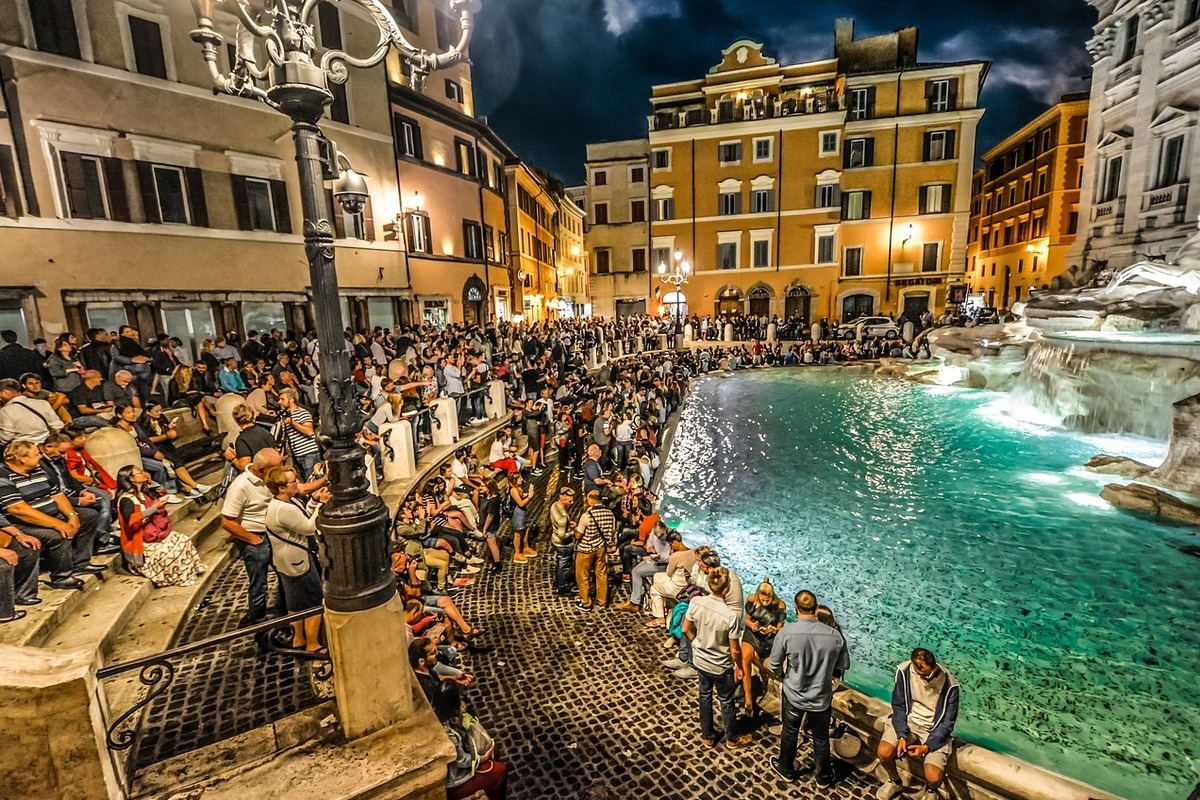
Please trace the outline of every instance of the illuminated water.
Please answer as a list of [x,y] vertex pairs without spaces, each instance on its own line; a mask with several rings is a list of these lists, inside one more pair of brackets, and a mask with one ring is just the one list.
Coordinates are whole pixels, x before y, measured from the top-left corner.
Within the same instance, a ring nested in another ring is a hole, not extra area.
[[1200,537],[1185,529],[1159,526],[1112,509],[1096,495],[1106,480],[1077,468],[1096,452],[1123,452],[1157,463],[1165,448],[1147,440],[1087,437],[1009,419],[994,393],[943,389],[812,368],[765,371],[700,382],[681,420],[664,486],[666,515],[679,521],[689,544],[712,543],[738,570],[748,588],[768,573],[786,598],[807,587],[833,608],[847,635],[852,657],[851,684],[877,697],[889,698],[894,667],[915,644],[934,648],[961,682],[963,695],[958,732],[970,739],[1136,800],[1179,800],[1200,780],[1200,559],[1181,549],[1200,545]]

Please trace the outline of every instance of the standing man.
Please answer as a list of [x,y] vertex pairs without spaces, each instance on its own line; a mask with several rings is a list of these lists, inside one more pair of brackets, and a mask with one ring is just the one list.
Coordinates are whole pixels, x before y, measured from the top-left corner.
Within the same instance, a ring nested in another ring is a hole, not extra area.
[[846,644],[840,632],[819,622],[816,615],[818,603],[814,593],[803,589],[794,597],[798,620],[784,626],[777,636],[768,663],[768,669],[782,680],[782,704],[783,726],[779,756],[770,760],[772,769],[787,781],[794,781],[801,773],[794,766],[802,715],[805,729],[813,740],[813,768],[818,786],[827,787],[833,784],[836,777],[831,764],[829,737],[833,681],[844,673],[849,664]]
[[735,737],[736,714],[735,692],[743,677],[740,661],[740,643],[741,621],[725,602],[725,594],[729,586],[728,570],[718,566],[708,573],[710,594],[692,599],[683,619],[683,635],[691,642],[692,662],[699,679],[699,707],[702,741],[709,748],[715,744],[713,713],[713,694],[715,690],[720,701],[726,748],[735,749],[748,745],[752,738],[749,734]]
[[576,493],[571,486],[563,486],[560,490],[558,501],[550,506],[551,543],[555,552],[554,586],[557,596],[568,596],[574,588],[573,565],[575,558],[575,540],[571,528],[570,509],[574,502]]
[[943,780],[946,763],[952,751],[952,736],[959,708],[960,688],[958,682],[938,661],[934,653],[924,648],[917,648],[912,651],[911,658],[897,667],[892,700],[892,714],[885,722],[882,738],[878,748],[878,756],[889,778],[877,792],[878,800],[890,800],[903,790],[896,764],[897,755],[901,753],[914,760],[923,760],[926,789],[917,800],[936,800],[938,788]]
[[604,470],[601,463],[602,453],[600,446],[593,443],[587,447],[587,460],[584,464],[583,487],[586,494],[602,492],[602,487],[610,486],[612,481],[604,476]]
[[576,526],[575,533],[576,543],[575,570],[579,593],[579,599],[575,605],[582,610],[590,611],[593,607],[592,586],[593,578],[595,583],[595,602],[606,607],[608,600],[608,580],[607,553],[615,549],[616,519],[612,512],[602,505],[599,491],[590,491],[585,498],[585,509]]
[[279,407],[284,436],[288,450],[296,467],[301,483],[309,480],[313,469],[320,457],[320,452],[315,433],[315,424],[311,413],[302,407],[298,400],[298,392],[293,388],[284,388],[279,393]]
[[264,448],[256,453],[247,468],[233,480],[226,491],[222,513],[222,528],[230,534],[243,560],[249,581],[249,610],[242,621],[243,627],[267,621],[267,572],[273,559],[265,522],[267,509],[273,497],[265,482],[265,476],[271,469],[282,465],[283,459],[279,451],[272,448]]

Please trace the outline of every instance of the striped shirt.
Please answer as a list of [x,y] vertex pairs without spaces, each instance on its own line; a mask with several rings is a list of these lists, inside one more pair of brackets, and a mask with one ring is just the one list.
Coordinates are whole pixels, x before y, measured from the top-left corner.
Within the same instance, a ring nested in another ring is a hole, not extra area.
[[[293,457],[315,455],[319,453],[319,449],[315,435],[306,435],[297,430],[294,426],[285,423],[283,428],[287,447]],[[298,406],[290,410],[290,417],[296,424],[313,424],[313,416],[306,410]]]
[[15,504],[23,502],[40,512],[59,519],[63,516],[54,498],[64,492],[56,477],[48,472],[41,466],[36,467],[27,474],[23,474],[4,465],[0,470],[0,510],[8,511]]

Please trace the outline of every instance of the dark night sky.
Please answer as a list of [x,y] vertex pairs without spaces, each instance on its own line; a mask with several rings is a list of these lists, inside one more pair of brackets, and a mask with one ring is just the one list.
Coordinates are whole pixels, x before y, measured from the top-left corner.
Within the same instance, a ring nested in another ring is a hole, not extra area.
[[651,85],[698,78],[719,61],[721,50],[740,37],[764,42],[766,54],[786,64],[832,56],[834,19],[843,16],[856,18],[859,38],[915,24],[920,28],[919,60],[925,62],[983,59],[993,61],[981,102],[985,107],[979,154],[1068,92],[1087,91],[1090,60],[1084,47],[1097,13],[1082,0],[829,0],[819,3],[808,0],[484,0],[472,49],[477,113],[488,116],[491,126],[525,159],[571,184],[582,182],[586,143],[645,136]]

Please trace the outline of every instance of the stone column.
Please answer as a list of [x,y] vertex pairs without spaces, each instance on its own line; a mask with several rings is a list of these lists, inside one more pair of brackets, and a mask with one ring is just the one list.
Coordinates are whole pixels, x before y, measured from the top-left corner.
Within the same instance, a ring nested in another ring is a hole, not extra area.
[[443,397],[433,402],[434,416],[441,425],[436,422],[432,423],[432,437],[434,446],[452,445],[457,442],[459,426],[456,402],[453,398]]
[[141,458],[137,443],[132,435],[116,427],[99,428],[88,434],[85,445],[85,450],[107,473],[115,478],[121,467],[141,464]]
[[[413,678],[403,645],[406,640],[403,597],[396,593],[387,603],[364,611],[344,613],[326,609],[325,619],[331,656],[335,665],[334,682],[340,720],[347,739],[352,740],[410,718],[413,714]],[[371,691],[363,691],[364,681],[370,681]]]
[[383,425],[380,432],[383,445],[383,481],[386,483],[413,476],[416,471],[412,429],[411,423],[406,419]]
[[777,338],[777,327],[776,323],[772,322],[768,324],[767,329],[766,339],[768,343],[774,343]]
[[726,323],[724,326],[723,337],[724,342],[734,342],[734,332],[732,323]]

